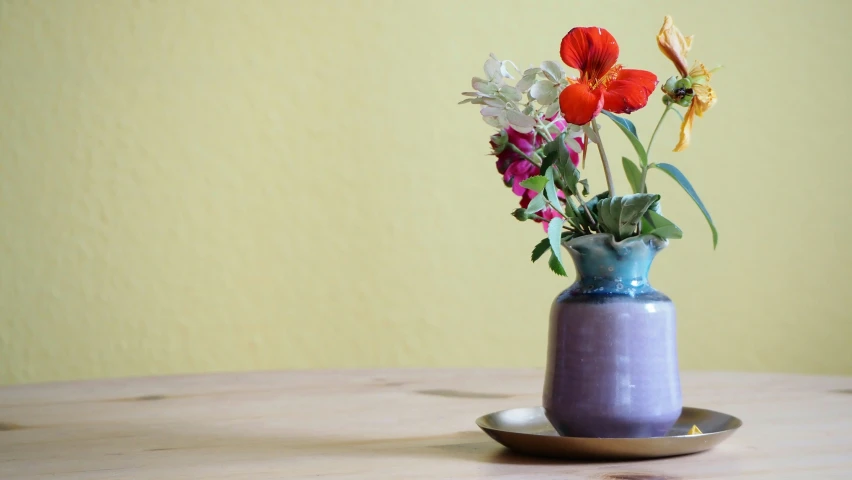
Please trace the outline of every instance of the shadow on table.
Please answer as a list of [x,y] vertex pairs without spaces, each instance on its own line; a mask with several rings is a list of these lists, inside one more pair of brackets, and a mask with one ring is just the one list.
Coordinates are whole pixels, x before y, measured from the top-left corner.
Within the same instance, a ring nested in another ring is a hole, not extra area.
[[[467,431],[444,435],[390,438],[361,438],[270,435],[247,437],[243,435],[230,437],[214,431],[198,432],[194,435],[185,431],[180,434],[164,436],[157,447],[144,449],[148,452],[161,452],[165,454],[171,451],[188,450],[213,455],[218,458],[229,457],[262,456],[267,453],[276,457],[327,456],[368,456],[429,457],[507,465],[587,464],[591,462],[575,462],[562,459],[558,460],[517,454],[501,446],[479,431]],[[149,436],[147,440],[156,440]]]

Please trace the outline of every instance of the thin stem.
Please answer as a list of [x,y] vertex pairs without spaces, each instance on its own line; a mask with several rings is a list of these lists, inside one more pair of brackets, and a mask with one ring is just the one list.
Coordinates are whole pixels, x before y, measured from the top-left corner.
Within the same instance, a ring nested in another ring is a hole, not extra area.
[[638,193],[646,193],[645,190],[646,190],[645,186],[647,174],[649,169],[649,166],[643,166],[640,179],[640,188]]
[[575,194],[575,195],[581,204],[592,226],[596,226],[596,222],[595,222],[587,205],[582,197],[579,193]]
[[[609,197],[615,197],[615,193],[614,184],[610,167],[602,142],[601,140],[598,144],[598,148],[601,158],[606,178],[609,193]],[[600,139],[599,129],[598,125],[595,119],[592,119],[592,126],[593,130]]]
[[545,197],[544,199],[547,204],[563,217],[563,219],[567,219],[568,218],[565,214],[561,212],[559,208],[558,208],[549,200]]
[[[669,103],[664,110],[653,132],[646,149],[646,160],[650,152],[656,135],[663,121],[667,114],[673,107],[673,103]],[[653,164],[647,164],[642,167],[640,182],[640,188],[638,193],[645,193],[646,188],[645,187],[646,179],[648,171]]]
[[580,211],[571,199],[570,195],[569,197],[566,198],[566,202],[570,207],[575,216],[579,216],[580,215]]
[[526,159],[535,165],[540,167],[541,163],[536,161],[535,159],[531,157],[521,150],[518,147],[511,143],[506,144],[515,152],[521,155]]
[[553,123],[549,124],[551,125],[547,125],[540,119],[537,120],[539,126],[541,127],[539,130],[543,135],[548,142],[552,142],[553,138],[549,131],[549,127],[553,125]]
[[661,116],[650,138],[648,145],[646,149],[646,154],[650,154],[651,149],[656,135],[663,121],[667,114],[673,107],[673,103],[669,103],[666,107]]

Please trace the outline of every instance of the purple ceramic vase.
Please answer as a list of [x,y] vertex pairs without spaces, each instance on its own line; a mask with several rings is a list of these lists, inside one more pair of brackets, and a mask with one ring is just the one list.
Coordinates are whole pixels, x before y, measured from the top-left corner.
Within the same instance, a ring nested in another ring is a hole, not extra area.
[[667,241],[649,235],[629,238],[617,243],[611,234],[596,234],[577,238],[565,244],[573,259],[577,273],[577,281],[556,298],[551,309],[548,352],[543,404],[547,417],[560,435],[577,437],[626,438],[664,436],[681,414],[682,404],[676,343],[676,319],[674,307],[670,299],[650,286],[647,278],[655,254],[667,245]]

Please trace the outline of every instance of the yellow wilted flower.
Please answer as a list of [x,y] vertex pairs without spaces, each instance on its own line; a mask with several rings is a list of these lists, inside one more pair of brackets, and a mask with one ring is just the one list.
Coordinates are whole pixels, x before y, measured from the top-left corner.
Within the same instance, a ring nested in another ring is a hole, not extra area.
[[675,65],[681,78],[674,76],[668,79],[662,87],[663,92],[667,95],[669,101],[688,108],[681,126],[680,139],[673,151],[677,152],[685,150],[690,145],[693,122],[696,115],[700,117],[715,104],[717,98],[715,93],[709,84],[711,74],[702,63],[696,62],[692,68],[688,68],[687,56],[692,44],[693,36],[685,37],[674,24],[671,16],[666,16],[662,27],[657,36],[658,47]]

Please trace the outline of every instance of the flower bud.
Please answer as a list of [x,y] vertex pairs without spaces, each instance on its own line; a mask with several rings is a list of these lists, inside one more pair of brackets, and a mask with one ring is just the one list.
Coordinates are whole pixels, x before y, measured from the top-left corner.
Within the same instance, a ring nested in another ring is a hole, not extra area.
[[517,220],[521,221],[525,221],[529,219],[530,218],[529,214],[527,214],[526,210],[522,208],[518,208],[512,212],[512,216],[516,218]]
[[691,89],[692,87],[692,81],[689,77],[685,77],[678,80],[675,84],[675,90],[679,90],[683,89],[684,90]]
[[676,76],[671,76],[665,83],[662,88],[663,92],[670,94],[674,92],[676,88],[676,84],[678,80]]
[[506,130],[501,130],[499,133],[492,135],[490,141],[494,154],[497,155],[503,152],[506,147],[508,143],[508,135]]

